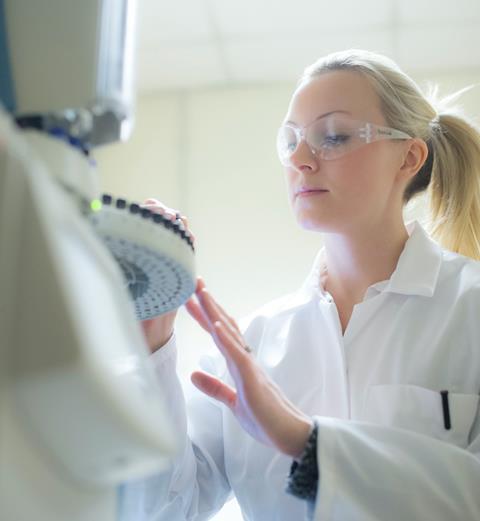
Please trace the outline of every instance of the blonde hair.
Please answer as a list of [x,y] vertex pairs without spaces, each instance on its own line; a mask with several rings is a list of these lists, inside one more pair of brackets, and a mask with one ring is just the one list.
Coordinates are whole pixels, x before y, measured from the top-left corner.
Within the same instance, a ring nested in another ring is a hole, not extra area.
[[429,152],[427,159],[404,191],[403,200],[405,206],[416,195],[426,191],[429,203],[429,217],[425,226],[432,237],[444,248],[480,261],[480,129],[457,107],[450,104],[475,85],[469,86],[442,99],[438,99],[438,86],[430,84],[428,93],[424,95],[419,86],[390,59],[383,55],[364,50],[350,49],[328,54],[307,67],[298,81],[298,85],[327,72],[338,70],[345,70],[360,73],[369,80],[380,99],[383,114],[389,126],[403,131],[426,142]]

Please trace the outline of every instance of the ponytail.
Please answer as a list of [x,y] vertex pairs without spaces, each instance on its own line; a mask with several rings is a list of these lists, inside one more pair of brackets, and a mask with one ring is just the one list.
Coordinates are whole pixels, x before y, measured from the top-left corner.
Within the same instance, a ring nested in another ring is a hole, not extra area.
[[468,87],[436,104],[440,108],[438,116],[431,124],[430,147],[433,153],[433,163],[431,169],[431,179],[427,189],[430,211],[430,219],[427,224],[430,235],[445,248],[480,261],[480,130],[456,107],[448,109],[444,106],[465,91]]

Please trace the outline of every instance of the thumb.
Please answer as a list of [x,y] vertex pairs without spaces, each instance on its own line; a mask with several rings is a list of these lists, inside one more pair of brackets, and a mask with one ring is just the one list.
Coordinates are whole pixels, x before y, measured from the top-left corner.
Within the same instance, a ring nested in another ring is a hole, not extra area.
[[191,374],[191,381],[197,388],[206,394],[222,402],[230,408],[232,408],[236,401],[236,391],[215,377],[212,376],[204,372],[196,371]]

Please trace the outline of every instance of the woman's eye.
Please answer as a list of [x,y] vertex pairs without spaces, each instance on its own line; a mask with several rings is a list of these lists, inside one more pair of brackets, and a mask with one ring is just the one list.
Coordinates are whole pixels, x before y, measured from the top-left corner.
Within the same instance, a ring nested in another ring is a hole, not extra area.
[[344,135],[329,135],[331,136],[326,136],[324,139],[324,145],[329,146],[336,146],[342,144],[343,144],[348,141],[349,137],[350,136]]

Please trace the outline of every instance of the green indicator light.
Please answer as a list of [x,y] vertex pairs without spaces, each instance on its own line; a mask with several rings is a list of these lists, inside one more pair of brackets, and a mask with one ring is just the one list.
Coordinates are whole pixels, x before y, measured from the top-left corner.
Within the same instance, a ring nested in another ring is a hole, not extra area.
[[96,199],[95,199],[91,201],[90,206],[92,211],[96,212],[101,210],[102,208],[102,203],[100,200]]

